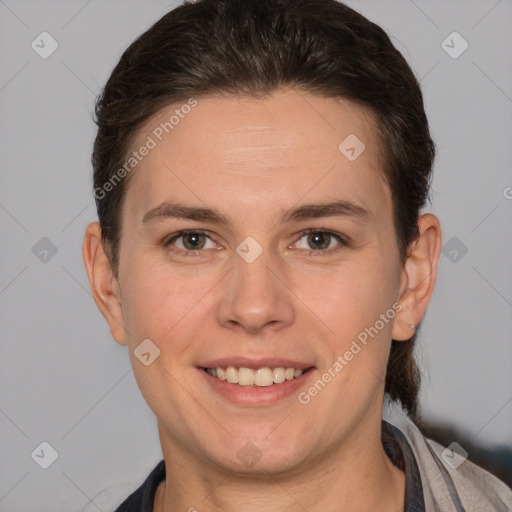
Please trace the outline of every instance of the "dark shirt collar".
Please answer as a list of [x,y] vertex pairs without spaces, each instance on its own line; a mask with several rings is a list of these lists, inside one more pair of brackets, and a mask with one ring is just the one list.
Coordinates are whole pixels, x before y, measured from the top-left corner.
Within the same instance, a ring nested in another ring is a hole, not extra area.
[[423,493],[423,489],[419,469],[411,447],[404,435],[398,428],[383,420],[382,423],[381,437],[383,446],[386,453],[395,466],[402,470],[405,474],[406,480],[405,501],[404,512],[425,512],[425,505]]

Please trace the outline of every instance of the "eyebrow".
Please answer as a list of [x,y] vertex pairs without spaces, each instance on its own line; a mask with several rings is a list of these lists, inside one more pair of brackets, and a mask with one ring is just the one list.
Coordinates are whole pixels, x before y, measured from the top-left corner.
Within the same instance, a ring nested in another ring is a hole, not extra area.
[[[317,218],[338,217],[349,217],[366,222],[370,221],[372,217],[369,211],[364,208],[349,201],[344,200],[318,204],[308,204],[299,206],[288,211],[282,212],[279,223],[284,223],[292,221],[305,220]],[[148,211],[144,216],[142,220],[143,225],[154,221],[177,218],[199,221],[208,221],[216,224],[230,226],[231,224],[225,215],[216,209],[190,206],[175,202],[165,202],[160,205]]]

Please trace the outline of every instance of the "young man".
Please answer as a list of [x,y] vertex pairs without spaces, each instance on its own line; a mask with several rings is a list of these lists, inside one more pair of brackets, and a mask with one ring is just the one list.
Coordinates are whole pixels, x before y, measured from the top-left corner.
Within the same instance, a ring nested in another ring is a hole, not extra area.
[[[420,375],[413,359],[415,333],[432,295],[441,246],[439,219],[421,210],[426,202],[434,154],[420,88],[410,68],[382,30],[348,7],[333,0],[200,0],[172,10],[129,47],[114,70],[97,104],[98,131],[93,156],[95,191],[99,221],[88,226],[84,242],[84,258],[95,301],[105,317],[115,340],[128,347],[139,388],[156,416],[164,458],[141,487],[118,508],[119,512],[195,510],[202,511],[416,511],[504,510],[512,505],[512,490],[469,461],[450,465],[441,454],[444,448],[424,438],[414,424]],[[384,397],[403,406],[393,425],[382,421]]]

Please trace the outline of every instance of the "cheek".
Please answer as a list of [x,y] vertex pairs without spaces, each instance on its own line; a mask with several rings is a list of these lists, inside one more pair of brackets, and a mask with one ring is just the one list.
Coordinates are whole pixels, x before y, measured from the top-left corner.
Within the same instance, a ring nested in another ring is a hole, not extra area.
[[[318,314],[332,332],[324,339],[325,365],[321,372],[337,375],[333,380],[334,384],[325,396],[326,403],[330,402],[328,395],[337,403],[343,403],[344,407],[356,408],[372,399],[380,389],[385,378],[386,365],[389,352],[393,322],[396,312],[395,300],[398,295],[398,280],[397,266],[395,260],[382,258],[377,250],[369,250],[349,265],[332,272],[328,279],[323,279],[321,290],[316,292],[316,311],[322,311]],[[340,393],[349,389],[351,393],[340,398]]]
[[201,334],[201,326],[211,325],[211,319],[215,317],[214,294],[207,292],[214,289],[222,274],[216,272],[184,271],[177,268],[171,268],[167,263],[148,263],[149,258],[142,255],[134,259],[125,269],[128,278],[123,289],[123,309],[126,326],[129,332],[128,339],[133,350],[142,340],[148,338],[154,341],[161,350],[160,362],[171,368],[175,368],[180,359],[187,358],[186,352],[194,346],[194,339]]
[[134,339],[141,336],[161,339],[163,334],[171,329],[193,306],[197,301],[198,292],[193,280],[184,281],[174,274],[165,265],[150,264],[142,258],[134,258],[125,268],[126,277],[123,288],[123,308],[127,328],[130,332],[130,338]]
[[[158,416],[162,416],[161,404],[169,404],[176,408],[187,406],[182,397],[184,384],[181,366],[190,359],[188,353],[194,345],[192,333],[198,324],[197,315],[205,313],[206,301],[200,301],[205,293],[205,283],[191,277],[185,278],[162,264],[148,264],[147,258],[134,258],[125,267],[125,284],[123,288],[123,312],[128,333],[128,342],[131,362],[135,377],[142,394],[150,407]],[[150,365],[146,366],[136,357],[135,352],[140,343],[147,339],[151,340],[159,350],[158,355]]]
[[318,275],[311,275],[302,287],[302,296],[304,300],[329,326],[338,335],[345,339],[357,335],[359,330],[374,324],[381,314],[385,313],[392,306],[398,294],[398,274],[395,265],[388,262],[377,254],[370,254],[374,251],[369,251],[346,265]]
[[337,421],[347,421],[345,415],[347,410],[351,410],[355,414],[364,410],[375,400],[379,400],[385,378],[385,374],[391,339],[393,320],[396,314],[395,300],[396,278],[396,265],[385,261],[377,256],[370,255],[371,250],[365,256],[341,269],[332,272],[328,278],[322,279],[322,286],[313,293],[311,286],[309,300],[317,302],[312,308],[329,328],[331,332],[322,341],[323,365],[319,372],[319,379],[329,380],[324,393],[322,384],[313,384],[312,388],[304,390],[307,399],[317,395],[322,396],[314,405],[320,411],[326,409],[330,410]]

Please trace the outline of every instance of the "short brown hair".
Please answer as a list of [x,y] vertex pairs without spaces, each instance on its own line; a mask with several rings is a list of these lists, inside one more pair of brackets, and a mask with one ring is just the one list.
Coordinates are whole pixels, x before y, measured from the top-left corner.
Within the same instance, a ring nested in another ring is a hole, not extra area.
[[[384,156],[383,171],[393,197],[393,215],[400,257],[404,262],[410,245],[418,236],[417,224],[420,210],[427,202],[435,149],[430,133],[419,84],[408,64],[381,28],[347,6],[335,0],[200,0],[185,3],[164,16],[129,46],[113,71],[96,104],[96,120],[98,127],[92,158],[95,190],[101,189],[122,165],[141,126],[165,106],[195,97],[224,94],[241,96],[264,97],[279,89],[289,87],[325,97],[344,98],[370,109],[375,114]],[[387,369],[385,391],[392,400],[398,400],[412,416],[416,415],[420,374],[413,355],[415,335],[409,341],[399,342],[393,340]],[[125,191],[129,180],[128,176],[111,189],[106,198],[95,197],[103,241],[116,276],[119,262],[120,218]]]

